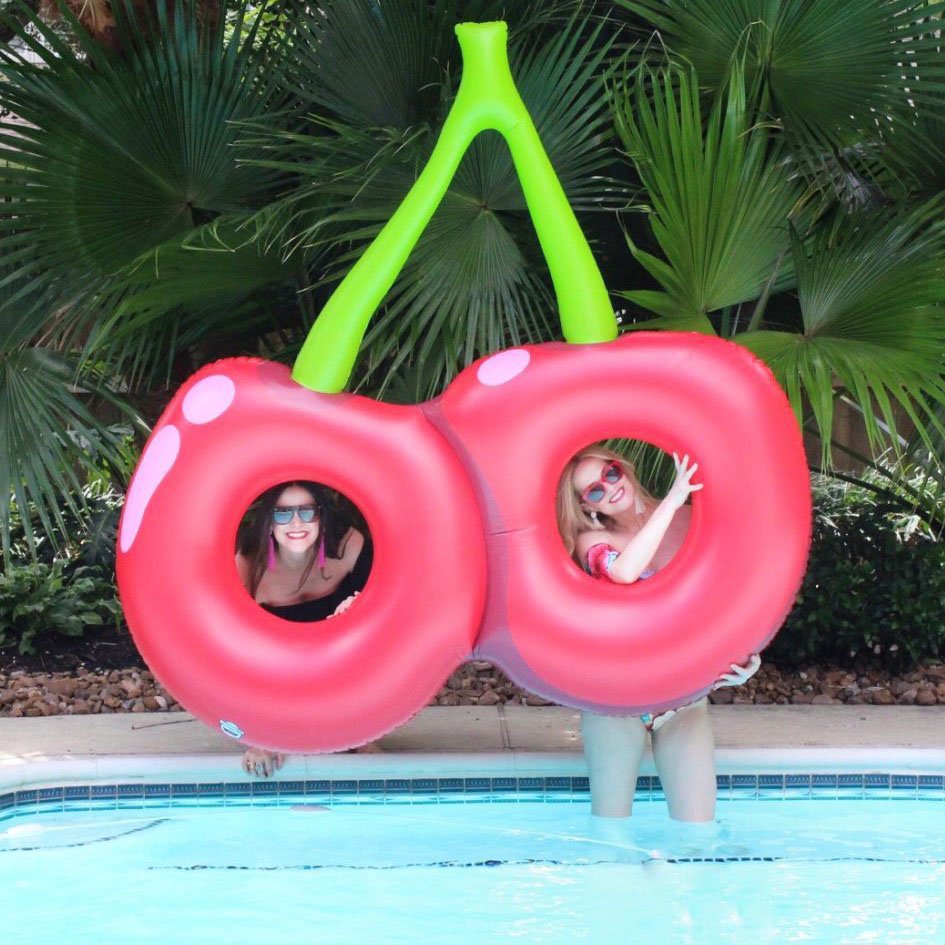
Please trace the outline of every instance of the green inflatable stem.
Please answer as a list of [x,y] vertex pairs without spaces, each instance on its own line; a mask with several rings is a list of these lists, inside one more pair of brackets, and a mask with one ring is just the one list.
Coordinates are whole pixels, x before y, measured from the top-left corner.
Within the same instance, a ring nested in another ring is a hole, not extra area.
[[507,27],[504,22],[459,24],[456,29],[463,57],[463,73],[459,89],[428,162],[397,210],[331,295],[308,336],[295,363],[292,376],[296,382],[317,392],[336,393],[347,387],[369,319],[387,294],[441,201],[467,149],[480,131],[496,130],[506,139],[557,295],[563,334],[568,343],[591,343],[611,340],[617,336],[617,323],[602,276],[512,78],[507,56]]

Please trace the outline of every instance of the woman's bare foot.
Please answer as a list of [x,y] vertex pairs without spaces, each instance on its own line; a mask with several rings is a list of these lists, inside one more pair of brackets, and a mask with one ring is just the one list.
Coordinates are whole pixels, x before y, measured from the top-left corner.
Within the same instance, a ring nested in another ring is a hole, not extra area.
[[284,754],[257,748],[249,748],[243,753],[242,766],[247,773],[258,777],[268,778],[283,766],[285,759]]

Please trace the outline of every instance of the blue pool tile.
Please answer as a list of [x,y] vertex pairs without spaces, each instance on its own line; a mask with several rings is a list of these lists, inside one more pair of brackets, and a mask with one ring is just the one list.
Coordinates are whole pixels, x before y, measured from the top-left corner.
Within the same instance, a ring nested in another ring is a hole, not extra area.
[[16,796],[12,793],[8,793],[0,795],[0,809],[15,807],[16,801]]
[[826,774],[820,773],[811,776],[811,786],[815,789],[836,789],[838,785],[838,776],[835,774]]
[[461,778],[444,778],[439,780],[438,789],[439,793],[447,793],[462,792],[464,789],[464,780]]
[[121,784],[117,785],[117,796],[120,798],[135,797],[144,797],[144,785],[139,783],[133,784]]
[[412,789],[414,793],[425,793],[433,794],[437,792],[439,786],[438,779],[430,778],[419,778],[413,780]]
[[731,787],[731,775],[716,775],[716,786],[718,791],[728,791]]
[[227,782],[222,785],[224,796],[228,798],[250,797],[253,793],[253,786],[251,782]]
[[280,795],[300,795],[304,793],[304,781],[298,780],[282,781],[278,782]]
[[545,790],[558,792],[571,790],[571,781],[570,777],[547,777],[545,780]]
[[837,779],[838,788],[847,789],[857,789],[862,790],[864,787],[864,776],[861,774],[845,773],[840,773]]
[[909,775],[893,774],[891,777],[891,787],[895,790],[913,791],[917,789],[918,783],[918,779],[916,775]]
[[144,797],[148,798],[159,798],[170,797],[171,793],[171,785],[167,783],[161,784],[143,784]]
[[732,775],[731,784],[733,789],[757,791],[758,783],[757,775],[739,774]]
[[253,796],[276,796],[279,792],[279,786],[278,782],[272,781],[254,781],[250,782]]
[[171,794],[175,797],[191,797],[196,796],[199,792],[199,785],[187,783],[175,783],[171,785]]
[[202,796],[209,797],[225,796],[225,784],[220,782],[216,782],[214,783],[204,783],[200,784],[198,793]]
[[331,782],[331,791],[333,796],[337,795],[356,794],[359,786],[355,780],[337,780]]
[[581,777],[572,777],[572,789],[576,792],[589,792],[589,778],[582,776]]
[[92,800],[111,799],[117,799],[117,785],[97,784],[91,786],[90,791],[90,796]]
[[358,792],[362,794],[374,792],[384,792],[385,783],[383,779],[368,779],[358,781]]
[[469,792],[478,792],[489,791],[491,787],[490,778],[464,778],[464,791]]
[[945,778],[941,775],[920,775],[918,779],[918,787],[923,790],[930,791],[938,790],[941,791],[945,790]]
[[652,776],[638,776],[637,779],[635,789],[637,793],[648,793],[653,791],[655,787],[656,778]]
[[873,789],[888,788],[890,785],[890,776],[887,774],[869,773],[865,775],[865,785],[867,789]]
[[384,791],[389,794],[409,794],[411,790],[411,785],[409,780],[405,779],[387,779],[384,783]]
[[307,794],[329,794],[331,790],[331,782],[328,780],[309,780],[304,782],[304,792]]
[[518,782],[516,778],[510,777],[500,777],[492,779],[492,790],[498,792],[513,792],[518,790]]
[[532,777],[523,777],[518,779],[518,791],[540,791],[544,790],[544,778]]
[[90,787],[87,785],[80,785],[76,786],[66,786],[64,789],[64,800],[68,801],[75,800],[89,800],[90,796]]
[[64,796],[62,787],[49,787],[36,790],[37,801],[42,803],[57,802],[61,802]]
[[757,778],[759,791],[769,793],[783,791],[784,785],[784,775],[761,774]]

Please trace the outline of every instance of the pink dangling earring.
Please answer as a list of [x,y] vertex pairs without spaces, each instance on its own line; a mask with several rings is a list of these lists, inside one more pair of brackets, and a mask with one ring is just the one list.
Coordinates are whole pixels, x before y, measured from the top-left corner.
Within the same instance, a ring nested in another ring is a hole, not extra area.
[[318,551],[317,554],[317,562],[319,569],[323,569],[325,565],[326,559],[325,540],[324,533],[322,533],[320,538]]
[[273,534],[270,532],[268,545],[267,566],[269,570],[275,569],[277,562],[276,548]]

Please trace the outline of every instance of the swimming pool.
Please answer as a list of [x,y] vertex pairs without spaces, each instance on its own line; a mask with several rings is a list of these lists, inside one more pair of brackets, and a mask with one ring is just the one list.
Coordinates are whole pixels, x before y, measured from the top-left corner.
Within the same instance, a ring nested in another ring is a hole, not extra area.
[[319,781],[231,785],[109,785],[18,792],[0,813],[0,882],[5,934],[11,941],[48,944],[67,936],[74,945],[108,942],[249,943],[271,938],[281,942],[362,943],[518,942],[551,945],[579,942],[719,943],[752,942],[907,943],[940,941],[945,930],[945,792],[941,775],[723,775],[718,823],[706,826],[673,825],[654,783],[644,779],[632,819],[618,822],[591,819],[584,778],[468,778]]

